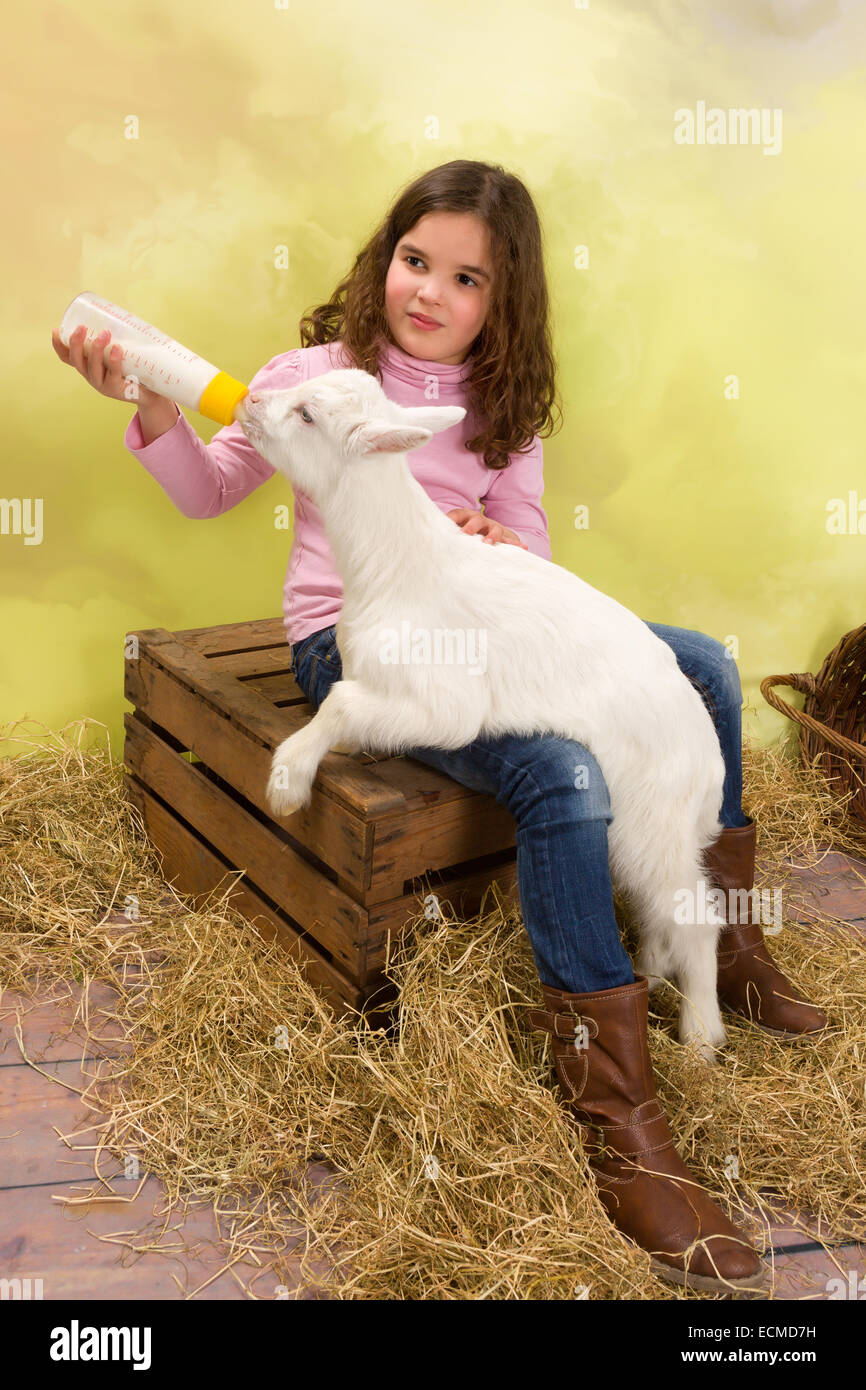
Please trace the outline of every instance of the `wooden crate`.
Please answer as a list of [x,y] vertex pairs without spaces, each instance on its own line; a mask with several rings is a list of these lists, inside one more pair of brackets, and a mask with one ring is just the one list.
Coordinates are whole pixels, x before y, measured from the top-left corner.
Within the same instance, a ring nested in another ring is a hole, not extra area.
[[388,938],[397,939],[431,892],[461,913],[477,913],[485,888],[495,879],[504,895],[517,899],[514,817],[492,797],[472,791],[412,758],[329,753],[321,764],[309,806],[287,818],[273,818],[265,798],[272,754],[280,742],[315,713],[290,673],[291,654],[281,617],[177,632],[154,628],[128,634],[124,692],[135,712],[125,714],[125,786],[162,858],[164,876],[179,890],[201,900],[232,871],[238,871],[232,904],[306,964],[306,977],[331,1000],[373,1014],[393,1001],[395,989],[383,972]]

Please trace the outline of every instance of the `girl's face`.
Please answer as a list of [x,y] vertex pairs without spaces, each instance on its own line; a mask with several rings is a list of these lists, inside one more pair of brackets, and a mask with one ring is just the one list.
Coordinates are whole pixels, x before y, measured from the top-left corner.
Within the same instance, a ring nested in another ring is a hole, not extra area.
[[[397,242],[385,281],[385,311],[389,329],[396,343],[409,354],[448,365],[463,363],[486,317],[493,273],[489,257],[489,240],[486,225],[472,213],[433,212],[424,216]],[[434,321],[436,326],[424,327],[414,316]]]

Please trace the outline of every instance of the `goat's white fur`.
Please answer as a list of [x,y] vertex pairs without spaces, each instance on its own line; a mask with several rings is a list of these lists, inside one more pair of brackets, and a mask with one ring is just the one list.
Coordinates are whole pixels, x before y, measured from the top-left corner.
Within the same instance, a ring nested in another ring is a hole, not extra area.
[[[603,770],[613,814],[609,832],[610,873],[635,910],[641,938],[635,969],[655,987],[666,977],[676,978],[682,997],[678,1035],[710,1061],[726,1036],[718,1005],[716,950],[720,921],[682,925],[675,920],[675,892],[686,888],[696,903],[704,870],[700,855],[724,829],[719,819],[725,771],[717,733],[699,694],[679,668],[673,650],[630,610],[565,569],[511,544],[490,545],[463,532],[429,498],[408,467],[406,453],[463,419],[462,407],[402,407],[388,399],[371,373],[339,369],[289,389],[252,393],[239,413],[244,432],[264,457],[319,508],[345,590],[336,632],[343,673],[306,726],[279,745],[273,758],[267,801],[276,815],[285,817],[308,805],[320,760],[329,750],[399,754],[416,747],[460,748],[481,736],[552,734],[587,745]],[[381,633],[406,623],[410,631],[479,630],[486,634],[486,672],[455,664],[382,663]]]

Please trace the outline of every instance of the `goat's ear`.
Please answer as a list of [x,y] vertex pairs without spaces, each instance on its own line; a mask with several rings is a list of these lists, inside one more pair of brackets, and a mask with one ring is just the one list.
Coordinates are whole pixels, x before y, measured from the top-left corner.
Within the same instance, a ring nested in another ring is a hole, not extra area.
[[403,453],[421,446],[431,438],[432,431],[413,424],[395,426],[392,422],[369,421],[358,432],[355,447],[361,454],[394,453]]
[[453,406],[436,406],[401,407],[401,417],[406,423],[421,427],[434,433],[438,433],[460,422],[467,413],[465,407]]

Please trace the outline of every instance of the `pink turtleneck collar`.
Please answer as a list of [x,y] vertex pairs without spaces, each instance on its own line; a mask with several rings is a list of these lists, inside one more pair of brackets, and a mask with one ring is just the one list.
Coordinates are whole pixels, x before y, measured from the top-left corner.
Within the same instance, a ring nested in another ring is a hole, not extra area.
[[470,353],[461,364],[447,364],[418,357],[407,352],[398,345],[388,339],[383,339],[380,354],[380,365],[386,368],[394,376],[409,383],[424,386],[427,378],[434,374],[442,385],[462,383],[470,376],[473,368],[474,354]]
[[[460,393],[460,385],[470,377],[474,366],[475,354],[469,353],[462,364],[446,364],[412,355],[383,335],[380,339],[379,367],[383,372],[413,386],[425,388],[431,375],[437,377],[440,387],[451,388]],[[343,351],[341,339],[336,339],[325,345],[328,360],[333,366],[349,364],[348,354]]]

